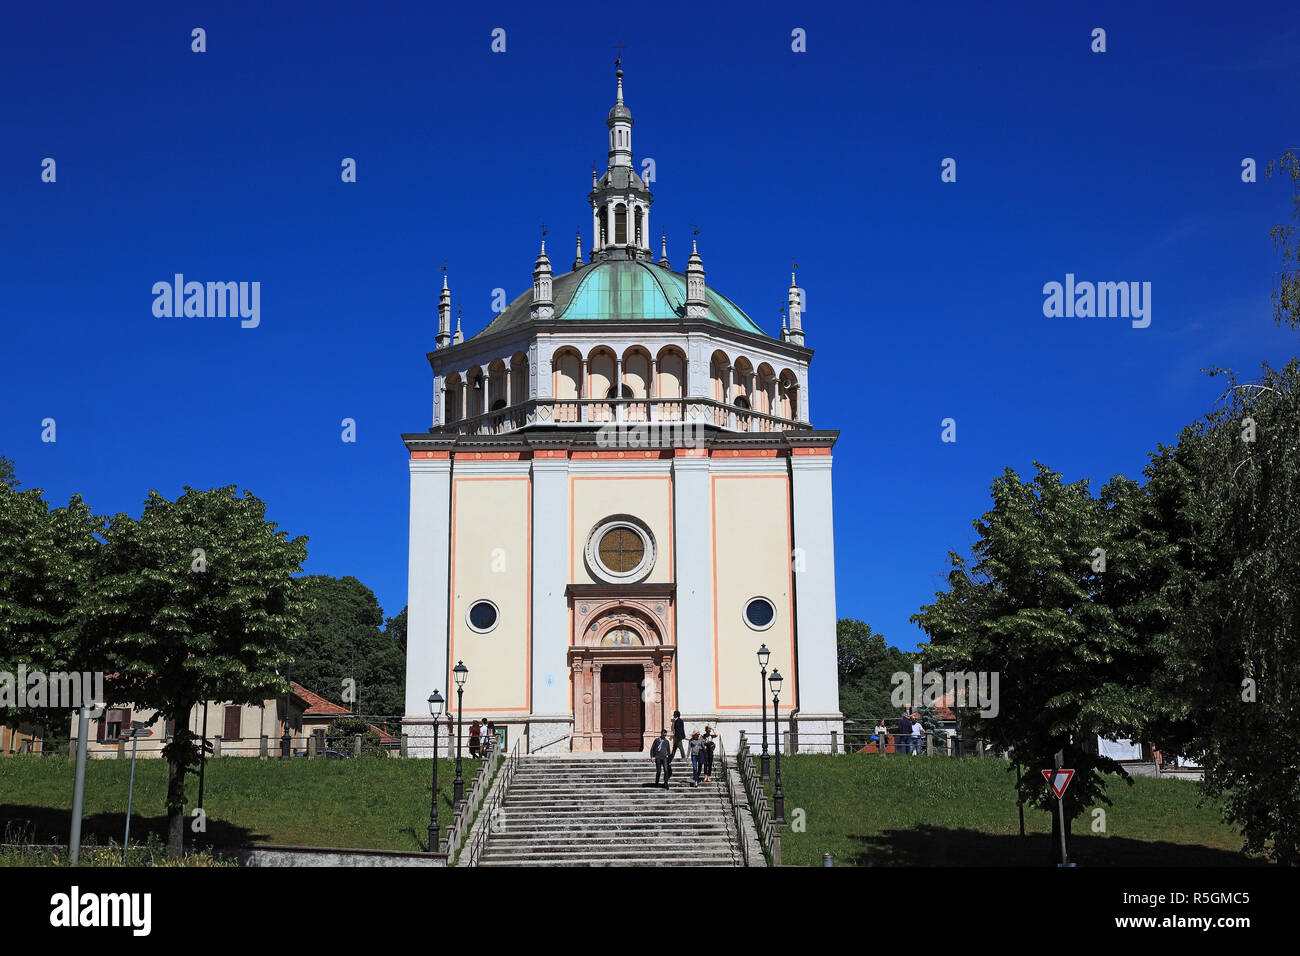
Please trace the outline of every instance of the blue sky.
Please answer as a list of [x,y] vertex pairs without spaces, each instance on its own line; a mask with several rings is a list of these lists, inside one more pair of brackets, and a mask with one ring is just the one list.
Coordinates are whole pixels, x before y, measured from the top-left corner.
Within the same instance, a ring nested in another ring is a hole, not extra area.
[[[80,491],[98,513],[139,512],[145,494],[236,483],[263,498],[282,529],[310,536],[308,571],[360,577],[392,615],[406,603],[407,469],[400,433],[428,428],[439,268],[444,260],[470,335],[488,323],[492,288],[515,296],[529,286],[541,221],[551,225],[556,261],[568,264],[574,228],[589,230],[590,163],[603,160],[616,43],[622,42],[636,157],[657,161],[652,231],[667,230],[673,264],[683,265],[693,221],[710,282],[775,334],[792,256],[802,265],[815,425],[841,430],[835,467],[838,614],[862,618],[905,649],[923,636],[907,619],[944,582],[948,548],[967,549],[996,474],[1041,460],[1071,479],[1139,474],[1149,452],[1207,409],[1222,389],[1199,370],[1220,363],[1248,373],[1296,354],[1295,335],[1272,326],[1268,296],[1279,261],[1267,232],[1289,213],[1288,187],[1261,181],[1266,160],[1300,141],[1300,34],[1293,4],[954,3],[911,4],[476,5],[386,4],[5,4],[0,20],[0,452],[55,504]],[[151,286],[179,272],[192,279],[261,281],[261,326],[243,330],[236,319],[155,318]],[[1124,319],[1044,318],[1042,286],[1069,273],[1081,280],[1151,282],[1151,325],[1137,330]],[[1261,182],[1241,182],[1242,158],[1258,160]],[[357,159],[358,182],[340,182],[342,157]],[[207,53],[191,53],[191,28],[207,30]],[[342,418],[356,419],[358,442],[340,442]],[[957,443],[939,441],[943,418],[957,420]],[[944,157],[957,159],[957,182],[939,181]],[[1106,29],[1107,52],[1090,52],[1093,28]],[[40,182],[43,158],[56,159],[57,182]],[[41,442],[42,419],[56,419],[57,443]],[[791,52],[792,29],[806,30],[807,53]],[[506,53],[489,50],[496,27],[506,30]]]

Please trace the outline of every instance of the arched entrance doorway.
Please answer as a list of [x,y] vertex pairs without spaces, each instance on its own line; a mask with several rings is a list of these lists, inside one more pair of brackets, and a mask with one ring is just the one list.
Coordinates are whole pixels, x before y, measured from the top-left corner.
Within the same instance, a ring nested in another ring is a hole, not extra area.
[[676,648],[665,638],[671,619],[671,590],[651,595],[613,596],[614,587],[598,586],[590,596],[579,593],[588,589],[570,587],[575,637],[569,652],[573,689],[574,719],[573,750],[615,752],[644,752],[672,712],[675,695],[671,671]]

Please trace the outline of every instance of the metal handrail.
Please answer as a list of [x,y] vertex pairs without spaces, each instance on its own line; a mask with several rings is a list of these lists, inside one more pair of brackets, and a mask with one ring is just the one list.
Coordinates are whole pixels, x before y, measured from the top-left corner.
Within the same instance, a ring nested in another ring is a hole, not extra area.
[[737,801],[734,782],[729,773],[724,745],[720,735],[716,742],[720,765],[725,784],[724,789],[732,814],[736,829],[737,839],[740,845],[743,864],[746,868],[750,866],[748,842],[743,824],[742,816]]
[[448,826],[447,843],[447,861],[454,860],[457,852],[469,832],[479,806],[486,792],[486,782],[492,778],[492,773],[496,765],[501,759],[499,750],[494,750],[490,760],[483,761],[476,776],[465,793],[461,804],[453,813],[453,822]]
[[467,850],[465,865],[476,867],[492,831],[496,813],[502,805],[520,761],[520,748],[521,740],[516,740],[514,747],[499,777],[494,796],[484,809],[482,824],[475,833],[471,835],[471,841]]
[[781,839],[773,819],[766,796],[754,767],[745,731],[740,732],[740,742],[738,750],[738,758],[742,779],[754,813],[756,828],[764,850],[775,867],[781,865]]

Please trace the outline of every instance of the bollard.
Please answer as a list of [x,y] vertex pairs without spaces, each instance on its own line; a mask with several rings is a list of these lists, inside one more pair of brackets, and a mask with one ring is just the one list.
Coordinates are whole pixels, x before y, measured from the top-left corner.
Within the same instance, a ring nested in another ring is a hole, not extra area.
[[307,737],[307,755],[308,759],[312,759],[318,756],[317,745],[317,739],[314,734]]
[[822,859],[822,867],[834,867],[834,857],[832,853],[824,852]]
[[934,756],[934,738],[933,734],[927,733],[926,736],[926,756]]
[[117,742],[117,752],[116,756],[119,758],[125,758],[125,738],[119,738]]
[[269,739],[267,735],[261,735],[259,746],[259,757],[263,758],[267,758],[269,754]]
[[354,756],[360,756],[362,743],[362,735],[358,734],[354,736]]
[[401,757],[408,757],[408,734],[402,733],[400,739],[400,747],[399,752]]
[[976,740],[976,753],[977,757],[984,757],[985,751],[984,741],[980,740]]
[[833,756],[839,752],[838,745],[838,731],[832,730],[830,735],[831,737],[831,743],[830,752]]
[[222,738],[218,736],[213,738],[213,757],[218,758],[222,756]]

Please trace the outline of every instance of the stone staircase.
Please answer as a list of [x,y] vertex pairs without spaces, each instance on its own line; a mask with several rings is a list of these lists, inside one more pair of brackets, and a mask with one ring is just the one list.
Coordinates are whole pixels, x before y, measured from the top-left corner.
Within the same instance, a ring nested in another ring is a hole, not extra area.
[[744,864],[734,821],[724,788],[717,782],[691,787],[690,761],[675,760],[671,788],[653,787],[654,767],[646,755],[539,755],[524,756],[494,821],[478,866],[740,866]]

